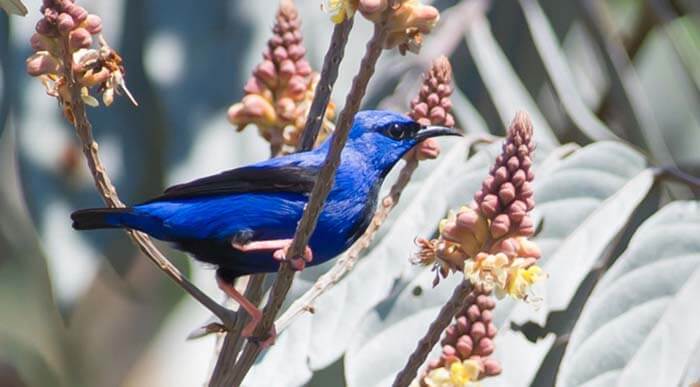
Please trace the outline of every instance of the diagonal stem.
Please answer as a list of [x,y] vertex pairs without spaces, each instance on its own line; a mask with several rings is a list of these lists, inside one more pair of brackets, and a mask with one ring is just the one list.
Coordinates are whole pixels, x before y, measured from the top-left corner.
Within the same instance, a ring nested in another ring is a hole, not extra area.
[[[106,205],[111,208],[121,208],[125,206],[118,196],[115,188],[99,156],[99,148],[92,134],[92,126],[87,117],[85,106],[81,97],[81,86],[75,79],[72,71],[73,65],[72,56],[67,38],[63,38],[62,43],[64,76],[67,82],[70,93],[70,109],[72,117],[72,123],[81,142],[83,152],[97,189]],[[157,248],[146,234],[132,230],[126,230],[127,234],[145,255],[163,272],[201,304],[219,318],[226,328],[231,328],[236,320],[233,312],[223,307],[208,296],[186,278]]]
[[311,150],[316,142],[317,137],[323,122],[334,84],[337,79],[339,66],[344,56],[345,48],[350,31],[353,25],[354,18],[349,18],[341,23],[335,25],[332,36],[330,46],[324,58],[321,75],[315,90],[314,98],[308,113],[305,125],[300,142],[298,147],[298,151],[306,151]]
[[[288,256],[291,260],[301,257],[315,228],[319,215],[332,186],[342,150],[347,140],[354,116],[359,109],[361,101],[374,70],[377,61],[382,51],[387,32],[385,27],[389,14],[392,10],[391,5],[382,15],[382,20],[375,25],[374,33],[367,46],[359,72],[354,79],[343,110],[340,114],[329,152],[322,168],[294,237]],[[265,307],[263,318],[256,330],[255,335],[259,337],[266,335],[273,326],[274,320],[293,281],[294,273],[291,268],[289,262],[282,262],[277,277],[271,291],[270,299]],[[211,386],[221,386],[240,385],[243,379],[250,369],[262,349],[259,345],[248,342],[245,347],[236,365],[226,377],[212,381]]]
[[435,320],[431,324],[425,335],[418,343],[416,348],[409,358],[405,366],[398,374],[392,385],[394,387],[406,387],[415,379],[419,368],[425,361],[430,352],[439,340],[441,334],[447,327],[458,311],[462,308],[466,298],[472,290],[471,283],[467,280],[463,280],[461,284],[455,288],[452,296],[443,306]]

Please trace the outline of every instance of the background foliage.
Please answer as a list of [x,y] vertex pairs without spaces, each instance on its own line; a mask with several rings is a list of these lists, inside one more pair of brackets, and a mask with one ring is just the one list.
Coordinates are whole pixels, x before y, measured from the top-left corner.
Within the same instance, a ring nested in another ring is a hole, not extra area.
[[[695,190],[659,175],[659,168],[672,168],[700,176],[700,9],[693,1],[640,0],[576,1],[532,0],[510,1],[434,1],[441,12],[440,27],[427,37],[420,56],[383,55],[364,106],[405,111],[427,64],[441,52],[451,57],[457,89],[453,97],[455,118],[467,132],[499,134],[518,108],[532,114],[538,141],[536,164],[537,242],[543,249],[542,265],[551,277],[538,290],[546,300],[539,310],[506,301],[495,310],[500,331],[495,347],[505,372],[484,385],[521,386],[687,385],[700,379],[697,294],[700,289],[700,211]],[[206,313],[138,255],[122,233],[77,233],[70,230],[68,216],[73,209],[100,205],[70,129],[39,83],[24,74],[24,60],[30,52],[28,40],[38,16],[39,1],[27,1],[29,17],[0,15],[0,383],[4,385],[128,386],[202,385],[213,357],[213,337],[185,343],[185,335],[208,318]],[[137,110],[121,99],[112,108],[89,111],[105,161],[124,200],[132,203],[161,191],[166,185],[268,157],[266,144],[250,129],[236,134],[226,121],[225,109],[242,96],[242,87],[267,40],[276,2],[270,0],[193,2],[92,0],[80,2],[104,18],[106,35],[124,56],[130,88],[141,104]],[[266,354],[245,382],[250,385],[388,385],[437,311],[451,293],[457,277],[431,288],[432,274],[409,265],[413,236],[430,236],[447,210],[468,203],[496,153],[496,145],[468,148],[460,143],[446,142],[438,160],[423,162],[372,248],[343,282],[319,299],[316,314],[300,317]],[[319,69],[332,26],[316,1],[297,1],[303,19],[305,43],[312,66]],[[342,101],[372,28],[363,20],[356,20],[334,95],[336,102]],[[216,294],[212,272],[173,251],[167,252],[202,288]],[[329,265],[323,265],[300,273],[289,299],[306,290]]]

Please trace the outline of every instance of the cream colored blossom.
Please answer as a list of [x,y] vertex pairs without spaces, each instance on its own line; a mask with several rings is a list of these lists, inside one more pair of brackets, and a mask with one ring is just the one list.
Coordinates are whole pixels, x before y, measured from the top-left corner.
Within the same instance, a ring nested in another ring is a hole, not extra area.
[[332,23],[339,24],[348,19],[352,17],[357,9],[358,4],[358,0],[327,0],[324,4],[324,10],[330,15]]

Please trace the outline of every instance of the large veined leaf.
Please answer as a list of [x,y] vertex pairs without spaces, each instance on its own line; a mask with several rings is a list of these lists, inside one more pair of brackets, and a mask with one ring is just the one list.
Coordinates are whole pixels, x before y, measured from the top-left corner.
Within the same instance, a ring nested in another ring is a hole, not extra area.
[[486,18],[482,16],[474,19],[466,35],[466,41],[481,76],[494,102],[503,123],[507,126],[517,111],[523,109],[527,110],[531,117],[536,130],[534,136],[538,146],[542,149],[550,149],[558,145],[558,141],[549,125],[516,74],[491,32],[491,28]]
[[700,342],[700,313],[696,307],[700,286],[700,204],[696,202],[672,202],[640,226],[622,255],[605,275],[586,304],[571,337],[558,377],[558,386],[580,386],[681,385]]
[[[592,145],[577,151],[563,160],[547,157],[535,164],[535,172],[541,166],[549,173],[536,177],[535,192],[543,225],[537,239],[543,250],[542,264],[549,270],[548,262],[555,262],[549,275],[553,278],[559,273],[574,283],[563,287],[563,291],[575,290],[583,277],[570,277],[585,275],[601,253],[601,248],[617,234],[627,218],[649,189],[654,177],[648,172],[643,172],[644,160],[638,153],[619,143],[609,142]],[[441,283],[437,289],[430,290],[431,272],[420,274],[413,282],[402,287],[398,295],[380,304],[367,314],[346,354],[346,375],[349,386],[385,386],[405,362],[417,339],[421,337],[454,287],[454,283]],[[502,330],[497,337],[496,356],[504,365],[504,376],[490,379],[487,385],[528,385],[538,367],[540,361],[546,354],[554,339],[553,334],[535,344],[529,342],[519,333],[508,329],[510,321],[544,320],[549,309],[546,303],[549,292],[544,292],[545,304],[536,312],[531,305],[505,300],[500,302],[494,313],[495,322]],[[598,242],[587,253],[570,258],[581,262],[580,266],[572,266],[572,273],[558,266],[557,256],[567,256],[573,248],[594,235],[600,233]],[[459,176],[464,180],[462,191],[473,192],[486,174],[486,168]],[[566,145],[561,152],[553,151],[560,156],[565,156],[574,150]],[[492,161],[492,154],[480,163],[487,167]],[[420,295],[413,294],[417,286],[423,290]],[[376,348],[393,348],[383,352]],[[416,338],[412,340],[401,340],[408,337]]]
[[[389,385],[396,372],[400,369],[415,346],[418,339],[427,328],[460,280],[460,276],[454,275],[443,280],[436,288],[431,288],[435,273],[427,268],[415,268],[401,279],[394,294],[368,312],[356,330],[345,356],[345,373],[348,386],[380,386]],[[454,193],[456,201],[461,198],[463,204],[468,202],[472,193],[477,190],[487,172],[488,167],[499,150],[495,144],[474,156],[461,170],[457,184],[446,188]],[[427,237],[431,234],[419,234]]]
[[550,24],[544,12],[536,0],[521,0],[520,4],[524,12],[533,39],[547,70],[548,74],[564,108],[580,130],[593,140],[619,140],[619,138],[596,117],[584,103],[576,84],[571,70],[560,48]]

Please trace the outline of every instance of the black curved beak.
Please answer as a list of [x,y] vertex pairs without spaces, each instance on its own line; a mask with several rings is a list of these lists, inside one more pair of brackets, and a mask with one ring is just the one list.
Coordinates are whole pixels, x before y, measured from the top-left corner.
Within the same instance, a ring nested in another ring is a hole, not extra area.
[[428,126],[420,129],[417,133],[415,137],[418,142],[419,142],[428,138],[440,136],[463,136],[463,134],[457,130],[453,128],[449,128],[440,126]]

